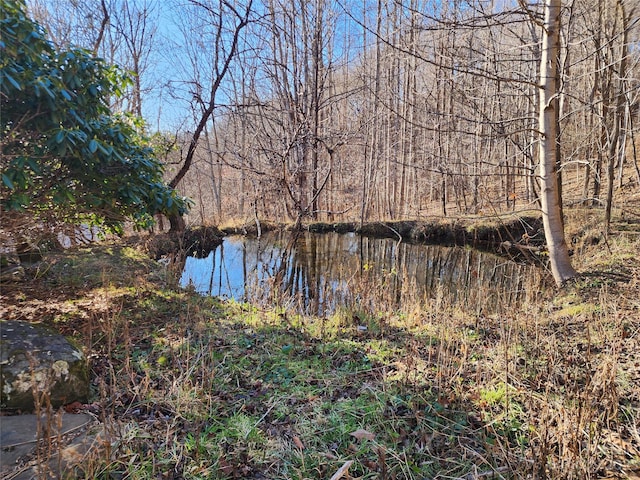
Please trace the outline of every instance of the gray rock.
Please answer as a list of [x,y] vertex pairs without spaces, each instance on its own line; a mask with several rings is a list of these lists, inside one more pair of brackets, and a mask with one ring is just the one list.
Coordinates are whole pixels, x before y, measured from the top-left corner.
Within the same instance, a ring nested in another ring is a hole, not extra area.
[[82,351],[63,336],[43,325],[20,321],[0,321],[0,409],[30,411],[35,408],[34,393],[44,400],[47,395],[54,408],[77,401],[82,403],[86,402],[89,392],[89,377],[86,359]]
[[[100,450],[106,446],[104,439],[105,435],[103,429],[93,416],[86,414],[69,414],[60,412],[40,416],[30,415],[3,416],[0,425],[0,478],[16,480],[32,480],[44,478],[89,478],[81,475],[74,475],[74,470],[81,469],[88,453],[92,450],[99,456]],[[36,455],[37,442],[52,445],[54,441],[56,448],[43,451],[45,457]]]

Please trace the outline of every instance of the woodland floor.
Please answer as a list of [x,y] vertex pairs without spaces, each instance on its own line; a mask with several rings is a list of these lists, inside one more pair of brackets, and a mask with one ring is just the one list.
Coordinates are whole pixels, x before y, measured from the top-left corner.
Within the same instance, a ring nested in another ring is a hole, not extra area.
[[601,211],[569,210],[568,236],[572,239],[575,265],[583,274],[574,284],[547,293],[544,301],[479,318],[443,302],[407,305],[399,311],[341,312],[326,318],[302,318],[276,305],[266,309],[202,296],[176,287],[176,273],[149,258],[142,243],[118,242],[49,253],[25,283],[2,285],[1,318],[44,322],[75,338],[84,347],[92,368],[93,402],[67,406],[67,410],[95,413],[111,440],[109,448],[84,459],[75,475],[81,478],[181,479],[212,478],[312,479],[349,478],[410,479],[567,478],[640,478],[640,227],[634,216],[616,218],[615,233],[605,240],[598,225]]

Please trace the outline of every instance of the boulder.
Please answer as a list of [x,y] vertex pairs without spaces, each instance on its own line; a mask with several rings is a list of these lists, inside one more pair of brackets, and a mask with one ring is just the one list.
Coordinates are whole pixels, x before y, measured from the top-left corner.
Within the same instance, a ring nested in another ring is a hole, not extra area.
[[43,400],[47,394],[53,408],[77,401],[86,404],[89,392],[89,378],[87,362],[83,352],[66,338],[46,326],[22,321],[0,321],[0,409],[30,411],[35,409],[34,393]]
[[[0,479],[22,480],[88,478],[83,472],[84,468],[91,468],[91,458],[104,458],[109,445],[105,431],[94,416],[86,413],[72,414],[60,410],[40,415],[27,414],[3,416],[0,425],[0,443],[2,450],[0,457]],[[36,450],[43,443],[50,447]]]

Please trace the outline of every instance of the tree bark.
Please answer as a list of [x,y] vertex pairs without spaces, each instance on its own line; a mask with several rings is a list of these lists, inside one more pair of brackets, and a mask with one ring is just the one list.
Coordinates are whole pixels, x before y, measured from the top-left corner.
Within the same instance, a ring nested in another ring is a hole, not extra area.
[[558,67],[561,0],[545,0],[545,15],[540,68],[540,89],[539,120],[540,140],[539,144],[540,162],[540,174],[542,185],[540,198],[541,202],[544,228],[553,278],[559,286],[577,275],[571,263],[565,238],[557,167],[559,158],[558,103]]

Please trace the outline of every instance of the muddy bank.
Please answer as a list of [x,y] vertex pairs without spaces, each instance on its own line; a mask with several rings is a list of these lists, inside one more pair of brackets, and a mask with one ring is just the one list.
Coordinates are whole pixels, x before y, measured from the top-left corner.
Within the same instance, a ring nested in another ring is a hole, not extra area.
[[[540,252],[544,250],[545,241],[541,217],[521,217],[513,220],[487,222],[454,220],[369,222],[362,225],[356,222],[345,222],[331,223],[317,222],[303,225],[304,230],[315,233],[352,233],[375,238],[392,238],[411,243],[434,244],[446,246],[466,246],[503,255],[513,259],[538,262],[540,258]],[[257,225],[253,223],[238,227],[223,229],[220,233],[227,234],[258,235]],[[283,229],[292,229],[292,225],[270,222],[261,222],[260,227],[261,232]]]
[[213,250],[220,245],[225,234],[216,227],[208,226],[200,226],[198,227],[188,228],[183,232],[179,234],[173,233],[164,233],[156,235],[150,238],[146,244],[146,248],[152,258],[158,259],[165,255],[181,253],[198,257],[207,256],[209,252]]
[[360,226],[356,223],[316,223],[305,226],[309,231],[318,233],[329,232],[345,233],[352,232],[365,236],[379,238],[393,238],[411,243],[432,244],[447,246],[466,246],[507,256],[513,259],[539,262],[541,253],[544,249],[545,240],[541,218],[531,217],[521,217],[510,221],[488,223],[454,220],[449,222],[441,220],[427,221],[408,221],[372,222]]
[[[466,246],[507,256],[511,259],[540,262],[540,252],[544,250],[545,241],[541,219],[534,217],[521,217],[510,221],[488,223],[454,220],[372,222],[361,225],[355,222],[322,223],[318,222],[303,225],[303,230],[315,233],[326,233],[333,232],[341,234],[350,233],[376,238],[391,238],[411,243],[434,244],[446,246]],[[182,235],[162,234],[152,237],[147,245],[150,254],[156,258],[175,252],[184,252],[188,255],[205,256],[222,242],[223,237],[227,235],[248,235],[253,236],[270,231],[279,230],[293,230],[292,225],[266,221],[259,224],[253,223],[231,228],[203,227],[188,228]]]
[[271,231],[282,230],[288,230],[292,229],[292,225],[288,224],[269,221],[262,221],[258,223],[253,222],[238,226],[222,228],[220,232],[224,235],[247,235],[256,236],[259,234]]
[[447,245],[468,245],[475,248],[490,249],[497,249],[506,242],[534,245],[540,245],[544,244],[543,228],[541,219],[531,217],[527,217],[505,222],[493,224],[458,221],[447,222],[437,221],[429,222],[409,221],[387,222],[378,222],[364,225],[354,232],[368,236],[382,236],[390,238],[400,238],[404,241],[419,243]]

